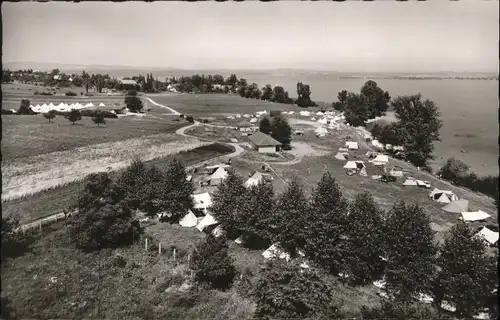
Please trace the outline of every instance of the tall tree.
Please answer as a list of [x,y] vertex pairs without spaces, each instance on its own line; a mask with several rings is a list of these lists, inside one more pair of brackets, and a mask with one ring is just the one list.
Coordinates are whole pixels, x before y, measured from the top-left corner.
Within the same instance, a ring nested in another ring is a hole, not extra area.
[[271,136],[275,139],[280,142],[285,146],[289,146],[291,142],[291,128],[286,119],[280,115],[279,115],[272,118],[271,127]]
[[304,249],[306,242],[307,233],[306,232],[309,228],[310,221],[305,218],[309,209],[308,202],[302,187],[295,177],[287,186],[286,190],[278,197],[275,212],[271,223],[275,229],[275,239],[285,251],[293,257],[297,255],[297,250]]
[[194,272],[195,280],[201,283],[205,283],[214,288],[223,290],[231,287],[236,273],[232,258],[228,255],[228,247],[226,238],[222,236],[216,238],[212,234],[208,234],[203,242],[197,245],[190,261],[190,267]]
[[272,183],[265,183],[261,182],[257,185],[253,186],[249,188],[245,205],[243,209],[239,214],[241,230],[243,232],[245,245],[254,248],[260,248],[267,247],[273,238],[273,231],[270,226],[274,212],[275,204],[274,191]]
[[36,113],[30,108],[30,101],[27,99],[22,99],[21,102],[20,107],[17,112],[18,115],[32,115]]
[[349,93],[347,97],[347,100],[345,108],[345,117],[347,123],[353,126],[365,126],[366,122],[369,118],[369,112],[368,105],[366,99],[363,95],[359,94]]
[[273,90],[271,86],[269,84],[262,88],[262,91],[261,100],[271,101],[273,97]]
[[321,179],[312,193],[309,206],[310,210],[302,214],[307,222],[303,227],[307,234],[306,239],[305,254],[313,261],[317,263],[328,271],[334,274],[338,273],[343,263],[345,242],[344,234],[346,230],[348,203],[343,197],[339,187],[330,173],[324,173]]
[[171,222],[178,223],[188,210],[192,209],[193,207],[192,195],[195,189],[193,183],[187,180],[186,168],[180,161],[174,158],[168,165],[167,168],[164,183],[168,184],[163,191],[164,197],[157,197],[164,200],[164,209],[171,213]]
[[227,177],[223,180],[214,193],[212,199],[212,204],[211,211],[216,219],[221,223],[228,237],[231,238],[238,236],[241,228],[239,214],[244,209],[245,205],[247,189],[245,187],[242,178],[232,170],[229,170]]
[[[435,287],[436,301],[439,305],[442,300],[453,303],[456,308],[456,313],[458,317],[471,318],[486,306],[485,299],[492,291],[498,282],[498,278],[491,278],[487,271],[494,268],[494,262],[487,257],[486,253],[485,246],[481,239],[475,236],[473,231],[463,222],[457,222],[447,233],[445,237],[444,243],[440,249],[440,254],[437,260],[440,270],[437,278]],[[493,262],[493,266],[489,265]]]
[[301,82],[297,82],[297,93],[298,99],[294,102],[300,107],[305,107],[314,106],[315,104],[310,98],[311,93],[310,86]]
[[87,94],[89,89],[92,85],[92,83],[90,75],[84,70],[83,69],[81,79],[82,77],[84,87],[85,87],[86,92]]
[[50,111],[44,114],[44,118],[48,119],[49,123],[50,123],[53,118],[55,118],[56,114],[56,111],[54,110],[50,110]]
[[257,305],[255,313],[255,317],[260,319],[266,317],[270,317],[278,319],[331,319],[338,318],[338,310],[332,300],[333,291],[317,272],[310,270],[303,270],[295,263],[289,263],[279,260],[275,260],[265,264],[261,271],[253,296],[255,297]]
[[348,275],[347,281],[353,285],[366,285],[374,281],[382,278],[384,271],[384,264],[383,257],[384,253],[383,212],[370,194],[366,192],[357,195],[354,201],[350,203],[349,208],[348,222],[345,235],[347,239],[342,268],[344,274]]
[[440,136],[439,131],[442,126],[438,109],[434,102],[428,99],[422,100],[421,94],[407,96],[401,96],[394,99],[391,104],[395,110],[397,120],[397,131],[403,147],[405,148],[406,158],[415,165],[420,166],[425,165],[427,160],[433,159],[432,153],[434,149],[433,143],[440,140]]
[[143,109],[143,105],[142,100],[138,97],[137,96],[137,91],[135,90],[129,90],[125,98],[125,103],[130,112],[138,113],[139,111]]
[[388,92],[381,89],[376,82],[372,80],[368,80],[363,86],[360,93],[364,96],[368,105],[370,119],[381,116],[385,115],[386,112],[389,106],[390,98],[391,98]]
[[408,303],[415,299],[418,294],[422,293],[426,294],[431,292],[432,280],[435,271],[434,267],[435,255],[437,250],[434,244],[434,233],[431,228],[429,218],[420,206],[416,205],[407,205],[403,201],[394,205],[390,211],[385,221],[385,226],[384,230],[385,238],[384,244],[386,253],[386,291],[397,301],[403,303]]
[[265,117],[260,121],[259,126],[259,131],[266,134],[271,134],[272,130],[272,127],[271,122],[268,117]]
[[339,92],[337,98],[340,103],[344,105],[347,103],[348,92],[347,90],[343,90]]

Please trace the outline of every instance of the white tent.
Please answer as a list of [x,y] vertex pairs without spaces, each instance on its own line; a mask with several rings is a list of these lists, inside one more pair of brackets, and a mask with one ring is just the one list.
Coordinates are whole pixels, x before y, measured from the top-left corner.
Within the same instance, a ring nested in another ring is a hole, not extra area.
[[272,245],[262,253],[265,259],[269,259],[274,258],[284,259],[287,261],[291,260],[290,259],[290,255],[282,250],[277,243],[276,243]]
[[267,111],[265,110],[261,111],[257,111],[256,114],[259,116],[266,114],[267,114]]
[[338,151],[345,152],[349,151],[348,150],[347,148],[339,148]]
[[248,187],[256,185],[258,185],[258,183],[264,179],[264,178],[263,174],[257,171],[245,182],[245,186]]
[[496,244],[499,238],[499,232],[495,232],[491,230],[486,227],[483,227],[476,235],[476,236],[481,237],[489,243],[489,244],[494,245]]
[[195,216],[191,210],[188,210],[188,212],[179,222],[179,224],[183,227],[195,227],[198,223],[197,217]]
[[316,112],[317,117],[318,116],[320,116],[324,115],[324,113],[320,111]]
[[221,168],[227,168],[231,167],[230,165],[222,163],[218,164],[205,167],[206,170],[211,170]]
[[431,192],[430,197],[431,199],[440,203],[450,203],[450,202],[458,200],[458,197],[450,191],[446,190],[441,190],[436,188]]
[[358,149],[358,143],[356,142],[351,141],[347,141],[345,145],[348,149]]
[[402,177],[404,176],[403,171],[393,170],[391,170],[389,174],[394,177]]
[[310,116],[311,113],[308,111],[300,111],[300,116]]
[[248,114],[244,114],[243,117],[245,118],[249,118],[252,117]]
[[472,221],[479,221],[484,220],[490,217],[491,216],[487,213],[481,210],[479,210],[475,212],[461,212],[462,217],[461,218],[462,220],[467,222]]
[[338,152],[335,156],[336,159],[341,160],[347,160],[348,156],[348,153],[346,152]]
[[373,140],[371,141],[372,145],[373,146],[380,149],[384,149],[384,145],[377,140]]
[[196,194],[192,195],[192,196],[194,203],[194,208],[197,209],[201,209],[205,210],[212,205],[211,197],[209,193],[208,192],[204,192],[206,193]]
[[212,231],[212,235],[217,238],[224,235],[225,233],[225,232],[221,225],[219,225]]
[[317,118],[313,117],[309,120],[314,121],[316,121],[316,119]]
[[387,164],[389,160],[388,156],[386,155],[378,154],[374,159],[369,162],[371,162],[376,166],[382,166]]
[[43,109],[47,109],[49,106],[45,103],[40,107]]
[[468,210],[469,201],[464,199],[459,199],[448,204],[442,208],[443,210],[448,212],[455,213],[467,212]]
[[326,128],[322,127],[318,127],[315,131],[315,135],[319,137],[324,137],[328,132],[328,130]]
[[357,166],[355,161],[348,161],[343,167],[343,168],[348,169],[357,169]]
[[405,186],[417,186],[417,181],[413,179],[409,179],[409,178],[402,184]]
[[236,240],[233,241],[238,244],[242,244],[244,243],[244,239],[243,236],[239,236]]
[[323,119],[322,117],[319,121],[318,119],[318,123],[325,124],[329,123],[328,122],[328,120],[327,119],[323,117]]
[[250,123],[255,123],[259,120],[256,118],[252,118],[250,121]]
[[289,111],[288,114],[290,115],[292,115],[296,112],[292,111]]
[[417,186],[422,187],[430,188],[431,187],[430,182],[421,180],[416,180]]
[[99,107],[105,107],[105,104],[101,102],[99,105]]
[[420,293],[417,298],[420,302],[426,303],[429,304],[433,302],[435,300],[429,295]]
[[241,118],[242,117],[241,114],[237,114],[236,117],[237,118]]
[[442,301],[441,306],[442,309],[452,312],[454,312],[456,311],[456,307],[451,303],[446,301]]
[[222,180],[226,178],[228,174],[226,170],[224,168],[220,167],[210,176],[210,185],[214,186],[220,184]]
[[213,225],[218,223],[214,217],[208,213],[207,213],[204,218],[200,221],[196,227],[198,230],[203,231],[204,228],[208,226]]
[[51,109],[55,108],[55,106],[52,102],[47,106]]

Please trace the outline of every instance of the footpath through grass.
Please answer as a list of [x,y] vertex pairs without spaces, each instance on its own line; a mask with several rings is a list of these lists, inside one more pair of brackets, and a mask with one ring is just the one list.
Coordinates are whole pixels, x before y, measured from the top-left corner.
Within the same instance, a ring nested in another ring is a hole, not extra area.
[[[8,201],[2,202],[2,216],[9,216],[15,214],[19,215],[22,223],[28,223],[34,220],[60,212],[68,206],[84,184],[82,181],[75,182],[20,198]],[[216,143],[175,154],[145,162],[148,164],[153,164],[164,169],[171,159],[176,158],[181,161],[187,166],[203,161],[228,154],[234,151],[232,147]],[[121,170],[112,173],[112,175],[118,174]]]

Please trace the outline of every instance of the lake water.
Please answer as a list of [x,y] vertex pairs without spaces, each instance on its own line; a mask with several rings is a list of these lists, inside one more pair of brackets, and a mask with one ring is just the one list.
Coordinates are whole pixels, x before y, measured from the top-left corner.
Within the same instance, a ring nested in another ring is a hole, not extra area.
[[[433,100],[440,109],[443,126],[441,133],[442,142],[436,144],[434,165],[440,165],[450,157],[455,157],[470,165],[473,170],[481,175],[498,174],[498,157],[499,153],[498,142],[499,133],[498,116],[498,82],[493,80],[412,80],[375,79],[379,86],[390,93],[392,97],[400,95],[421,93],[423,97]],[[268,84],[274,85],[278,84],[282,86],[289,92],[290,96],[296,96],[296,83],[300,81],[310,85],[313,100],[329,102],[336,101],[338,92],[344,89],[357,93],[367,80],[363,79],[344,79],[322,76],[303,77],[304,75],[293,77],[248,75],[247,79],[249,83],[255,82],[261,86]]]

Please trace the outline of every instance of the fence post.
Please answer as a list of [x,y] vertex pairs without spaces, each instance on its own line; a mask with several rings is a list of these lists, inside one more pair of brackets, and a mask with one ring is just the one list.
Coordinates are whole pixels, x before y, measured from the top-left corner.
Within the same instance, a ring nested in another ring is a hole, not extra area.
[[175,263],[176,260],[176,250],[174,247],[173,252],[173,257]]
[[159,244],[159,255],[161,255],[161,241]]
[[39,224],[39,231],[42,232],[42,221],[40,221]]
[[145,251],[149,250],[148,249],[148,238],[146,238],[145,241]]

